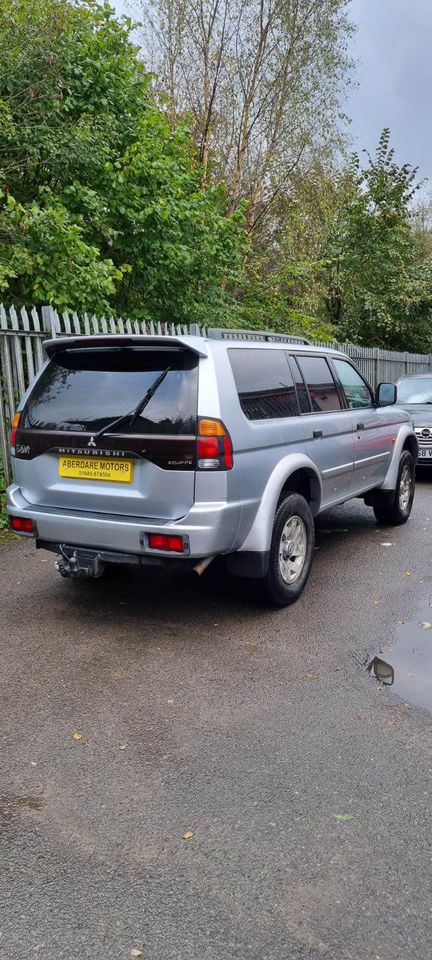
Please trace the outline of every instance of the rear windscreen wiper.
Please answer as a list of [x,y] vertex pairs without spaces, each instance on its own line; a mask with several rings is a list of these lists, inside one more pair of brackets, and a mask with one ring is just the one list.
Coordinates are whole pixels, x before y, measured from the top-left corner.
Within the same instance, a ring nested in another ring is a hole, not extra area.
[[148,404],[167,375],[171,368],[167,367],[156,379],[151,385],[140,402],[134,409],[110,422],[94,435],[94,439],[97,440],[105,434],[129,420],[129,426],[131,427],[136,419],[142,412]]

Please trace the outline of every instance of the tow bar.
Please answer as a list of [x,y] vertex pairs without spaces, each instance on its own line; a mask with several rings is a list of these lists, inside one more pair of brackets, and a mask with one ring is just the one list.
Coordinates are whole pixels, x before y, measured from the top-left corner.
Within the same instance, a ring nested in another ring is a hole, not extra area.
[[67,553],[62,545],[59,545],[60,553],[55,562],[55,567],[63,578],[77,578],[81,577],[94,578],[98,578],[102,576],[105,568],[105,564],[100,555],[82,550],[75,550],[70,554]]

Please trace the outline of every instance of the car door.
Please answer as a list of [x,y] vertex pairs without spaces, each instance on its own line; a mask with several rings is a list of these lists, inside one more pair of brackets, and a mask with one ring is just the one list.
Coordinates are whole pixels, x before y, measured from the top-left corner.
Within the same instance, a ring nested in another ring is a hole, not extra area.
[[304,435],[307,452],[320,471],[323,489],[323,503],[330,505],[350,496],[354,461],[353,421],[349,412],[345,407],[342,394],[326,357],[313,354],[303,355],[295,354],[291,361],[297,369],[297,386],[299,390],[298,373],[304,386],[299,389],[306,389],[310,402],[309,413],[304,415]]
[[385,478],[393,451],[395,428],[394,407],[377,408],[374,404],[373,394],[369,385],[356,368],[347,358],[333,357],[332,362],[349,410],[353,425],[354,457],[353,492],[359,492],[379,485]]

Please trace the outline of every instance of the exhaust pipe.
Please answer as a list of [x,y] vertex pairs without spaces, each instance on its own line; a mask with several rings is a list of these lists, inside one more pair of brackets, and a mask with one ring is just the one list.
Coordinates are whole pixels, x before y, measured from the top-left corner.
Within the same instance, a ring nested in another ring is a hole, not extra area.
[[214,559],[216,555],[211,555],[199,561],[193,568],[193,572],[200,576],[202,575]]

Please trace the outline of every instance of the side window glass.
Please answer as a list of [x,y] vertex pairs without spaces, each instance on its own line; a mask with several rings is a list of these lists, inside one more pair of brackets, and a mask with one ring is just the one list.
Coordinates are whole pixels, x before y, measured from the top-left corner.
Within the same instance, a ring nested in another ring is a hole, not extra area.
[[350,363],[344,360],[333,358],[333,362],[342,385],[343,389],[349,409],[355,409],[372,406],[372,397],[371,392],[367,384],[360,375]]
[[298,362],[308,388],[313,412],[329,412],[341,409],[341,403],[336,384],[327,361],[324,357],[306,356],[299,356]]
[[292,355],[291,360],[291,366],[297,391],[298,400],[301,414],[310,413],[311,409],[309,397],[308,393],[302,374],[294,357]]
[[228,353],[237,389],[241,407],[246,417],[251,420],[275,419],[295,416],[299,414],[296,392],[288,361],[283,350],[271,349],[263,350],[257,349],[239,348],[229,350]]

